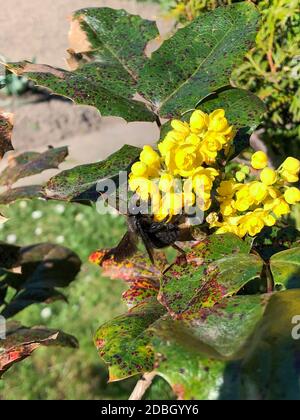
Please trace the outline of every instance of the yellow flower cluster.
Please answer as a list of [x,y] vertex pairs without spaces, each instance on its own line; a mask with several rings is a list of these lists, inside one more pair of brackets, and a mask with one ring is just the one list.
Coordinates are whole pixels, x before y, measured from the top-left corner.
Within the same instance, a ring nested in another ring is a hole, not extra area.
[[223,180],[217,190],[218,194],[216,198],[220,206],[220,213],[214,212],[208,215],[207,220],[211,228],[218,228],[217,233],[232,232],[243,238],[247,233],[251,236],[256,236],[266,226],[273,226],[280,217],[291,212],[290,206],[300,202],[300,189],[289,185],[299,181],[300,165],[300,160],[291,157],[287,158],[281,166],[276,171],[268,167],[268,158],[264,152],[259,151],[253,154],[251,162],[252,169],[260,170],[259,179],[249,182],[240,183],[235,179]]
[[172,128],[158,145],[158,152],[150,146],[144,146],[139,161],[133,164],[129,178],[129,185],[131,190],[137,192],[141,199],[145,201],[151,198],[155,219],[159,221],[172,216],[181,212],[183,207],[195,204],[195,195],[199,195],[204,190],[199,206],[204,212],[211,207],[211,192],[215,178],[220,174],[214,167],[221,150],[226,154],[232,142],[234,135],[234,128],[227,122],[224,109],[218,109],[209,114],[196,109],[192,114],[188,123],[177,120],[171,120]]
[[233,232],[242,238],[246,235],[255,236],[266,226],[273,226],[280,217],[289,213],[292,205],[300,202],[300,191],[297,187],[290,185],[299,181],[300,161],[289,156],[277,170],[268,167],[268,159],[265,153],[261,151],[254,153],[251,160],[252,174],[249,167],[245,166],[235,173],[235,177],[227,178],[222,162],[230,149],[235,133],[234,127],[227,122],[224,109],[218,109],[209,114],[197,109],[191,115],[189,122],[177,120],[171,120],[171,129],[159,144],[157,151],[148,145],[144,146],[138,161],[132,165],[129,177],[129,186],[132,191],[136,192],[142,201],[151,202],[152,212],[156,221],[171,220],[174,215],[181,214],[186,207],[195,206],[204,212],[211,211],[206,218],[208,225],[218,233]]

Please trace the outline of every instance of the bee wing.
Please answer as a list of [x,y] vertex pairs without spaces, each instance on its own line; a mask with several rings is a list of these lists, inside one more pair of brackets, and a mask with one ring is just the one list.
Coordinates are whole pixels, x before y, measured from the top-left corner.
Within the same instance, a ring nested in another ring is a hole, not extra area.
[[101,263],[106,260],[113,257],[114,260],[119,263],[132,256],[136,253],[138,249],[137,246],[138,242],[138,238],[136,234],[130,231],[127,231],[117,246],[111,249],[107,252],[103,258]]

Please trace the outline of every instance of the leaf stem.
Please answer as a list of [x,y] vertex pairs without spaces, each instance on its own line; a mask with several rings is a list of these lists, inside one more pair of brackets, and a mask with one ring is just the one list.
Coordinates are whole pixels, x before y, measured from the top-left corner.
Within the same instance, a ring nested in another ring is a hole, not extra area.
[[142,377],[137,383],[132,393],[129,398],[129,400],[141,400],[147,390],[151,385],[153,380],[156,375],[156,372],[151,372],[149,373],[145,373]]
[[159,129],[162,127],[162,124],[158,115],[156,115],[156,123]]

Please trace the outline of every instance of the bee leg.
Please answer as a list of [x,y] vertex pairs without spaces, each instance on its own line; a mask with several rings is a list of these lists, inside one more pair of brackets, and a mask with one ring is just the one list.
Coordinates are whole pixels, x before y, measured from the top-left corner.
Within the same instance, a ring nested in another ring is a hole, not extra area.
[[143,227],[142,229],[141,225],[139,221],[136,226],[141,238],[143,245],[144,245],[147,252],[149,258],[152,264],[155,265],[154,254],[153,248],[151,245],[149,240],[147,236],[144,232]]

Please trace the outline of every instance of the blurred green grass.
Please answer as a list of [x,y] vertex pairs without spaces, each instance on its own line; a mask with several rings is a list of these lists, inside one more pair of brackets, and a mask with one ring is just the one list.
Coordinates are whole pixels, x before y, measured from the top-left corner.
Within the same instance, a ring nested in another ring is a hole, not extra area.
[[[101,276],[101,270],[87,261],[89,255],[96,249],[115,245],[125,230],[124,218],[111,215],[99,215],[94,208],[76,204],[65,204],[36,200],[18,202],[1,210],[10,220],[0,228],[0,240],[23,245],[49,241],[69,247],[79,255],[83,262],[82,272],[66,291],[70,303],[56,302],[49,306],[44,304],[33,305],[19,314],[16,318],[26,326],[37,325],[47,325],[48,327],[61,329],[76,336],[80,344],[79,351],[61,348],[40,348],[29,358],[11,368],[0,382],[0,399],[40,399],[44,400],[59,399],[81,399],[96,400],[127,399],[136,383],[137,378],[132,378],[125,381],[107,384],[107,369],[98,356],[92,340],[93,334],[101,324],[127,310],[121,299],[121,294],[124,289],[124,284],[116,280],[110,280]],[[152,388],[146,397],[150,399],[164,399],[170,396],[169,386],[161,379],[156,379]]]

